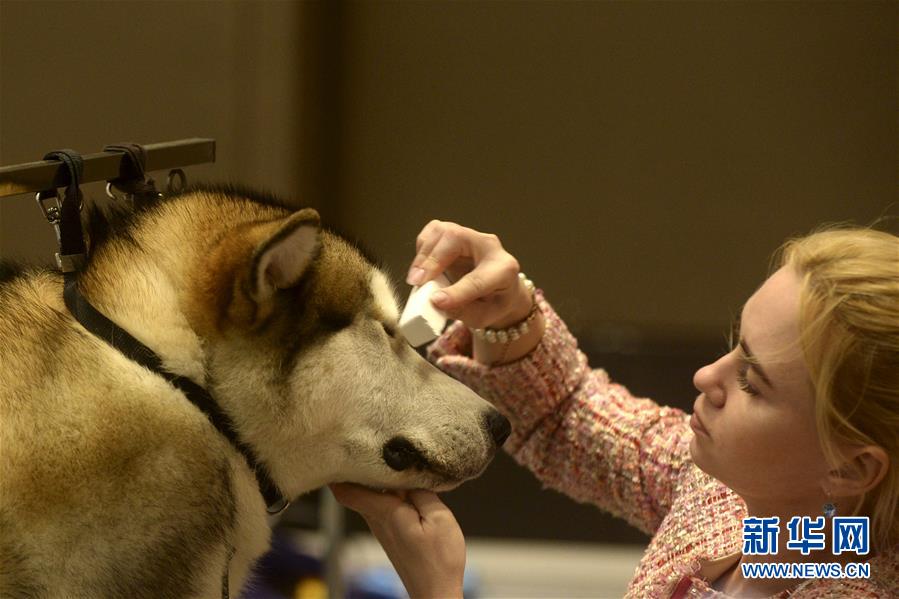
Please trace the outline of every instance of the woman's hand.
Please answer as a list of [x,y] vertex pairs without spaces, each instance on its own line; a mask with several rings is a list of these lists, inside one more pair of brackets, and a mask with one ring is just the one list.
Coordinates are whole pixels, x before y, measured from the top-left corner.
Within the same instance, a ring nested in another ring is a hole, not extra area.
[[393,492],[380,493],[355,484],[337,483],[329,486],[339,503],[361,514],[374,535],[381,544],[412,599],[441,599],[462,598],[465,558],[465,544],[462,532],[452,513],[433,492],[422,490],[404,492],[405,498]]
[[[423,228],[416,240],[416,254],[407,276],[407,283],[418,286],[445,272],[453,284],[431,296],[434,306],[470,327],[500,329],[514,325],[527,318],[533,306],[532,294],[520,279],[518,261],[504,249],[499,239],[494,235],[482,233],[453,223],[433,220]],[[487,363],[508,362],[527,354],[541,339],[543,328],[542,315],[538,314],[528,333],[515,341],[504,344],[490,344],[476,338],[474,342],[474,358]]]

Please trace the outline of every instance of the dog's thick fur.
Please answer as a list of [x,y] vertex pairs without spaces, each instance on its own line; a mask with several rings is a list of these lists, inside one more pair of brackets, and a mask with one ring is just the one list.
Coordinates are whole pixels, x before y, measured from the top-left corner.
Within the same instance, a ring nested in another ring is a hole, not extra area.
[[[90,255],[78,287],[94,306],[162,357],[165,367],[204,386],[233,420],[242,440],[251,446],[285,495],[291,498],[333,481],[352,481],[375,487],[448,489],[482,472],[496,450],[484,418],[497,416],[489,404],[427,363],[396,334],[398,307],[387,276],[344,239],[321,228],[314,210],[291,211],[272,199],[230,188],[198,188],[111,222],[95,216],[88,230]],[[246,581],[254,561],[268,549],[270,532],[263,499],[246,460],[176,387],[130,360],[75,322],[62,301],[62,276],[48,270],[5,267],[0,276],[0,597],[134,598],[220,597],[224,572],[235,595]],[[415,466],[398,470],[385,463],[384,444],[400,437],[422,454]]]

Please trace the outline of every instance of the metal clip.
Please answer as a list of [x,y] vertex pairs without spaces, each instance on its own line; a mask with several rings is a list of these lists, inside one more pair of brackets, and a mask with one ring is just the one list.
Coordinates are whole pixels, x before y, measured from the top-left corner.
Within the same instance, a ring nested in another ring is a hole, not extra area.
[[[42,213],[49,223],[53,226],[58,243],[61,242],[61,233],[60,229],[61,215],[61,209],[62,205],[57,190],[49,190],[47,191],[39,192],[35,194],[35,199]],[[50,199],[55,200],[55,206],[46,206],[45,202]],[[62,267],[59,256],[57,253],[57,264]],[[83,208],[83,199],[79,206],[79,213]],[[65,260],[67,265],[72,262],[68,260]],[[50,194],[54,194],[44,197],[44,194]]]
[[276,515],[281,513],[288,508],[291,504],[290,500],[282,497],[273,504],[271,506],[267,506],[266,510],[269,515]]
[[55,255],[57,266],[62,273],[76,272],[82,269],[86,261],[85,254],[77,254],[63,255],[57,252]]
[[[187,179],[183,170],[179,168],[177,169],[172,169],[168,174],[166,186],[166,194],[170,196],[184,191],[187,185]],[[179,181],[177,185],[175,185],[175,180]]]
[[[58,243],[61,242],[60,221],[61,223],[61,203],[57,192],[53,190],[53,196],[42,197],[42,193],[50,193],[48,192],[39,192],[35,194],[35,199],[44,216],[54,229],[56,237]],[[50,199],[55,200],[55,206],[47,207],[43,202]]]
[[124,193],[121,197],[117,196],[113,190],[113,185],[111,182],[107,182],[106,187],[106,195],[111,199],[117,202],[124,201],[130,208],[134,209],[134,194]]
[[106,194],[109,198],[113,200],[118,201],[119,199],[115,194],[112,189],[113,186],[111,182],[107,182],[105,189]]
[[[61,217],[61,205],[58,194],[54,191],[52,196],[42,197],[42,193],[48,193],[46,192],[39,192],[35,194],[35,199],[43,214],[49,223],[57,227]],[[46,207],[43,202],[50,199],[56,200],[55,206]]]

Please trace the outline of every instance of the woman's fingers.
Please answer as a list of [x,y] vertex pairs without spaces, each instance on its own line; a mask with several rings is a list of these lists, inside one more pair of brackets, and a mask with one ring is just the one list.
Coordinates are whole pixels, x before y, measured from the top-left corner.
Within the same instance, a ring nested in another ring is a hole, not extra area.
[[530,295],[518,278],[519,262],[504,249],[500,241],[495,235],[483,233],[454,223],[434,220],[424,227],[416,240],[417,253],[410,268],[407,280],[410,284],[420,285],[445,272],[453,283],[431,296],[433,305],[451,317],[475,328],[494,327],[516,322],[527,316],[532,303]]
[[367,519],[371,518],[380,519],[386,518],[404,505],[412,509],[405,501],[393,493],[376,491],[351,483],[334,483],[328,486],[339,503],[359,513]]
[[413,285],[420,285],[435,276],[434,272],[433,263],[438,260],[433,254],[433,250],[442,238],[447,224],[437,220],[431,220],[422,230],[416,239],[416,253],[407,275],[407,283]]
[[444,509],[448,509],[434,492],[428,490],[418,489],[408,491],[407,497],[409,502],[411,502],[420,513],[425,516],[435,510]]
[[421,273],[414,284],[420,284],[432,279],[444,271],[460,257],[469,253],[468,242],[457,232],[449,230],[442,233],[437,241],[429,251],[418,254],[413,262],[413,277],[416,273],[414,269],[418,268]]
[[337,499],[343,505],[360,513],[394,565],[410,596],[415,597],[462,597],[462,584],[465,562],[465,542],[461,529],[450,511],[433,492],[420,490],[404,492],[405,500],[393,492],[380,493],[355,484],[338,483],[329,485]]
[[[513,291],[518,282],[517,276],[519,267],[517,262],[510,254],[504,254],[496,258],[483,261],[453,284],[432,295],[432,304],[445,311],[458,312],[463,310],[473,302],[482,299],[492,299],[486,305],[480,306],[479,315],[487,322],[496,317],[496,311],[502,308],[503,294]],[[469,326],[480,326],[479,324],[469,322]]]
[[409,492],[408,499],[420,515],[423,520],[433,523],[451,522],[455,522],[455,518],[450,510],[440,499],[437,494],[431,491],[418,489]]
[[461,258],[474,259],[474,265],[488,257],[491,252],[503,250],[496,236],[482,233],[450,222],[432,221],[423,228],[416,241],[416,255],[412,262],[407,279],[408,284],[419,285],[433,278],[443,272]]
[[426,254],[435,243],[439,236],[439,232],[444,223],[438,220],[431,220],[422,230],[416,238],[416,253],[420,254],[422,253]]
[[414,513],[422,518],[432,518],[436,516],[453,516],[449,509],[434,492],[420,489],[416,490],[402,491],[402,497],[392,492],[378,492],[356,484],[348,483],[332,483],[329,487],[337,500],[342,505],[359,513],[368,519],[385,519],[397,516],[398,510],[403,516]]

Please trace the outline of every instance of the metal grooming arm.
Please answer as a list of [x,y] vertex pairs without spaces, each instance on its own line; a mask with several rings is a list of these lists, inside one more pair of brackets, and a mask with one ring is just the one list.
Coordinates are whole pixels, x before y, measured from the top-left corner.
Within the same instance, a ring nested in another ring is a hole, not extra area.
[[[0,167],[0,197],[65,187],[69,183],[66,169],[60,161],[37,161],[16,165]],[[215,139],[193,138],[144,145],[147,154],[146,171],[171,169],[198,164],[215,162]],[[125,155],[121,152],[100,152],[83,155],[84,167],[81,182],[86,183],[112,180],[119,176],[122,160]]]

